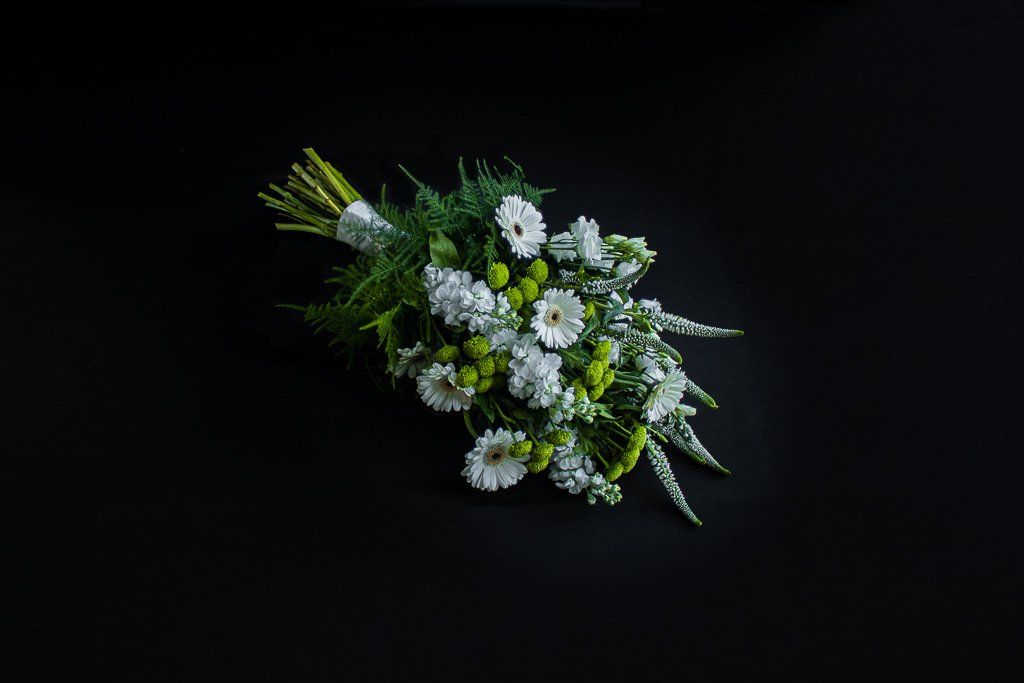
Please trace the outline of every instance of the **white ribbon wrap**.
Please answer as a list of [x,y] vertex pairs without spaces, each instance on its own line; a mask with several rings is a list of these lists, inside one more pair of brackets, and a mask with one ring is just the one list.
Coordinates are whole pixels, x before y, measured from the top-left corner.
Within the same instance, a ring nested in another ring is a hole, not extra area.
[[377,253],[382,246],[376,237],[391,237],[398,232],[396,228],[377,213],[370,204],[363,200],[359,200],[349,205],[344,211],[339,219],[336,232],[336,239],[346,243],[364,253]]

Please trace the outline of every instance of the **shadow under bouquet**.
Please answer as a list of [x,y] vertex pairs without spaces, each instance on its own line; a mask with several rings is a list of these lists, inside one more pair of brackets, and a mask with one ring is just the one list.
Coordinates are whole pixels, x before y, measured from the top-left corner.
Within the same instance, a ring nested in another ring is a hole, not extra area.
[[581,216],[565,230],[551,235],[538,208],[549,191],[529,185],[521,168],[509,160],[507,171],[479,162],[470,174],[460,160],[458,189],[443,196],[406,173],[418,189],[413,207],[402,208],[388,202],[383,191],[377,204],[368,203],[332,165],[307,148],[308,161],[294,165],[286,183],[258,196],[284,216],[278,230],[307,232],[346,242],[359,252],[353,263],[337,268],[328,282],[338,287],[329,302],[296,307],[317,330],[332,334],[331,344],[350,354],[376,348],[390,383],[411,382],[424,403],[437,412],[460,412],[474,441],[461,472],[473,487],[491,492],[514,485],[528,473],[547,475],[558,488],[612,505],[621,500],[619,480],[645,455],[677,507],[692,523],[700,525],[678,486],[665,451],[670,443],[698,463],[728,474],[698,440],[688,422],[697,410],[683,399],[717,409],[716,402],[684,373],[679,352],[661,338],[664,333],[710,337],[735,337],[743,332],[699,324],[664,310],[656,299],[632,299],[629,292],[651,267],[655,256],[642,237],[601,236],[597,222]]

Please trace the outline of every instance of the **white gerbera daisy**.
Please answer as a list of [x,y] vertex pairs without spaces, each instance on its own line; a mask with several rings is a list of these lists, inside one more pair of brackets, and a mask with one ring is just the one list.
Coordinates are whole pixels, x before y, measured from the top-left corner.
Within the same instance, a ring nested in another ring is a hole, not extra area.
[[661,419],[676,409],[683,395],[686,385],[686,375],[680,370],[676,369],[667,373],[664,380],[653,387],[643,407],[647,414],[648,421],[653,423]]
[[417,377],[418,391],[424,402],[429,406],[440,412],[458,411],[468,409],[472,403],[472,397],[475,392],[473,387],[459,388],[455,382],[457,374],[454,364],[450,363],[443,365],[435,362],[432,366]]
[[584,307],[579,298],[572,295],[570,291],[555,288],[546,291],[542,300],[534,302],[534,308],[536,312],[531,321],[531,326],[541,341],[550,348],[566,348],[576,340],[584,327],[583,319]]
[[525,475],[527,469],[523,463],[530,459],[529,455],[515,457],[510,454],[509,450],[513,444],[525,440],[524,432],[510,432],[500,428],[495,431],[487,429],[482,436],[477,438],[475,448],[466,454],[466,466],[462,472],[472,486],[481,490],[492,491],[514,485]]
[[666,378],[666,374],[657,361],[657,359],[649,355],[642,354],[635,357],[634,362],[637,369],[641,372],[643,381],[649,384],[659,383]]
[[393,369],[393,374],[399,378],[405,376],[415,378],[423,368],[427,366],[429,362],[426,357],[426,348],[423,343],[418,341],[413,348],[399,348],[397,351],[398,355],[398,359]]
[[521,258],[533,257],[539,254],[541,244],[545,242],[545,225],[542,221],[542,216],[531,203],[525,201],[517,195],[504,197],[501,205],[495,210],[497,222],[502,229],[502,233],[508,242],[513,253]]

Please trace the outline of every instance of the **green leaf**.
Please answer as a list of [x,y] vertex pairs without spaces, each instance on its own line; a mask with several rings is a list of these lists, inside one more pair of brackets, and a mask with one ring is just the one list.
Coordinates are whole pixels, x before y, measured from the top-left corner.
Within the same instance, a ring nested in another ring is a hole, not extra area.
[[493,408],[490,403],[490,398],[478,395],[476,397],[476,404],[487,418],[489,422],[494,422],[495,418],[495,413]]
[[454,268],[460,268],[461,262],[455,244],[450,239],[440,232],[435,230],[431,232],[429,239],[429,249],[432,263],[441,268],[449,267]]

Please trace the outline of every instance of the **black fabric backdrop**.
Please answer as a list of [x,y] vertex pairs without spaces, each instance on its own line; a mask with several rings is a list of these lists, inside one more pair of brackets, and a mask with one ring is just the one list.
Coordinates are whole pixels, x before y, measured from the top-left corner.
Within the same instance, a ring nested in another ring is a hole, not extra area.
[[[1016,468],[1019,451],[1021,128],[1021,10],[1012,3],[760,3],[714,4],[675,13],[650,6],[494,9],[392,7],[367,16],[324,7],[261,17],[151,18],[23,27],[24,49],[9,41],[2,200],[4,442],[13,596],[29,603],[8,618],[29,644],[10,662],[8,680],[54,680],[59,669],[114,680],[318,680],[446,677],[541,678],[568,675],[732,679],[781,672],[800,677],[991,675],[1019,642]],[[329,267],[350,258],[346,246],[306,235],[278,235],[255,193],[280,178],[311,144],[370,195],[384,182],[399,202],[413,198],[398,162],[441,190],[453,187],[457,157],[517,160],[535,183],[559,188],[542,207],[549,227],[593,215],[606,230],[645,235],[661,257],[638,291],[693,319],[747,330],[743,339],[681,342],[686,368],[723,406],[692,420],[704,442],[735,473],[726,479],[676,457],[676,474],[705,527],[690,528],[644,465],[625,478],[621,505],[591,508],[537,476],[494,496],[472,491],[458,474],[470,440],[458,418],[434,415],[416,401],[377,392],[365,369],[346,370],[295,316],[270,304],[320,300]]]

